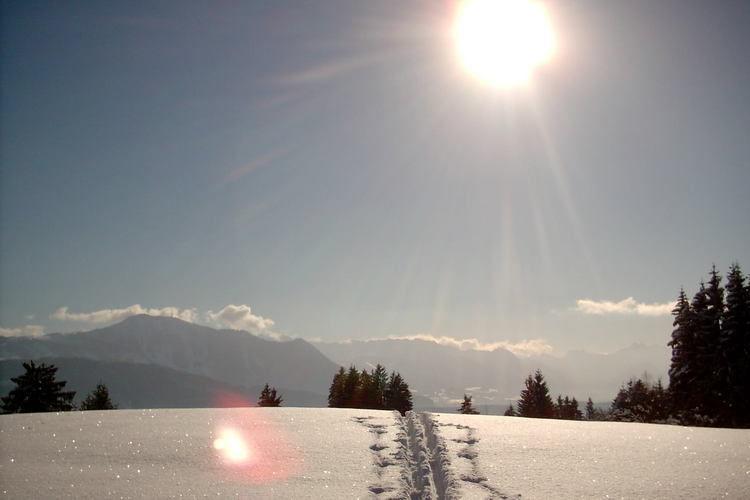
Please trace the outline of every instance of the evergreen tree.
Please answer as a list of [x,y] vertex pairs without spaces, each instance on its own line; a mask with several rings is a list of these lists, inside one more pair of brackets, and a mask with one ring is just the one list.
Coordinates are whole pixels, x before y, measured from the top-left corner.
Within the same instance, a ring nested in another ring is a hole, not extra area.
[[87,410],[110,410],[118,408],[113,404],[110,398],[108,389],[101,381],[92,392],[88,394],[86,398],[80,403],[80,410],[86,411]]
[[329,389],[328,404],[329,407],[343,407],[345,399],[344,397],[346,372],[342,366],[334,376],[331,385]]
[[17,386],[6,396],[2,398],[2,409],[4,413],[18,413],[64,411],[69,411],[73,409],[72,401],[75,395],[75,391],[62,391],[67,382],[55,380],[55,376],[58,368],[52,365],[48,366],[43,363],[38,366],[32,361],[22,363],[26,373],[11,379]]
[[721,284],[722,279],[714,264],[711,271],[708,286],[706,291],[708,306],[706,322],[708,329],[705,333],[705,353],[708,371],[705,389],[705,401],[704,406],[706,414],[711,416],[719,423],[724,423],[726,412],[722,410],[728,405],[728,392],[725,383],[727,375],[721,349],[722,333],[722,320],[725,313],[724,290]]
[[521,396],[518,402],[518,414],[523,417],[542,418],[554,418],[555,410],[554,404],[549,394],[549,390],[542,374],[540,370],[536,370],[533,376],[529,375],[525,382],[525,388],[521,391]]
[[722,355],[721,366],[725,367],[722,378],[727,390],[725,404],[727,415],[725,419],[726,424],[734,426],[750,426],[750,402],[748,398],[750,390],[750,289],[745,283],[745,278],[738,263],[733,263],[727,276],[726,295],[726,308],[722,323],[722,333],[720,342]]
[[581,420],[583,416],[579,408],[579,404],[576,398],[574,397],[570,400],[570,405],[568,410],[568,414],[572,420]]
[[691,304],[693,324],[693,330],[695,337],[695,351],[692,365],[695,376],[690,386],[692,396],[690,405],[688,410],[684,415],[688,422],[697,423],[715,423],[717,414],[723,398],[723,389],[720,385],[719,360],[719,345],[721,334],[721,317],[723,313],[723,290],[720,285],[721,279],[714,266],[708,286],[702,282]]
[[611,405],[610,416],[612,420],[636,422],[648,422],[649,420],[651,398],[647,384],[641,379],[630,379],[625,386],[621,387]]
[[277,395],[277,391],[275,387],[269,387],[269,383],[266,383],[258,399],[258,407],[280,407],[283,400],[281,396]]
[[596,414],[596,410],[590,397],[589,397],[586,404],[585,408],[585,412],[586,420],[590,421],[595,420]]
[[560,419],[575,420],[579,420],[583,417],[578,407],[579,405],[577,400],[573,397],[572,399],[567,395],[564,399],[560,396],[558,396],[557,403],[555,410],[555,416]]
[[458,411],[459,413],[464,414],[470,414],[474,415],[480,413],[473,407],[472,400],[472,396],[468,396],[464,393],[463,401]]
[[381,364],[377,364],[371,374],[373,387],[373,396],[375,403],[374,409],[383,409],[385,406],[384,397],[388,382],[388,375],[386,369]]
[[684,290],[681,288],[676,305],[672,312],[674,317],[672,339],[668,344],[672,349],[671,365],[669,371],[669,388],[674,411],[678,414],[683,414],[691,410],[694,405],[694,396],[692,392],[692,385],[696,376],[695,372],[696,346],[692,309]]
[[378,409],[375,399],[373,379],[370,373],[363,369],[359,377],[359,381],[353,406],[358,408],[373,409]]
[[384,399],[385,409],[398,410],[403,416],[407,411],[411,411],[413,407],[412,400],[412,396],[407,383],[403,379],[399,373],[392,372],[387,385]]
[[356,401],[358,386],[359,388],[359,373],[355,366],[351,365],[344,379],[343,398],[343,407],[347,407],[351,408],[356,407],[357,401]]
[[671,404],[668,391],[664,389],[660,378],[658,379],[656,384],[651,385],[650,398],[650,412],[648,417],[650,422],[656,422],[666,420],[670,414]]
[[379,364],[370,373],[363,369],[360,373],[353,364],[347,371],[342,366],[334,376],[329,390],[328,407],[335,407],[379,409],[398,409],[402,414],[412,409],[412,396],[407,383],[403,379],[400,374],[393,372],[388,376],[384,367]]
[[645,380],[633,378],[626,385],[622,386],[612,403],[609,416],[610,420],[635,422],[659,422],[668,418],[670,406],[667,392],[663,387],[660,379],[654,385]]
[[514,408],[512,402],[504,413],[504,416],[518,416]]
[[708,414],[709,410],[708,397],[711,387],[711,375],[715,366],[712,366],[713,350],[710,345],[709,338],[711,331],[711,320],[705,283],[701,282],[698,290],[691,303],[691,329],[693,333],[695,349],[691,361],[693,376],[690,382],[689,404],[684,415],[685,420],[691,423]]

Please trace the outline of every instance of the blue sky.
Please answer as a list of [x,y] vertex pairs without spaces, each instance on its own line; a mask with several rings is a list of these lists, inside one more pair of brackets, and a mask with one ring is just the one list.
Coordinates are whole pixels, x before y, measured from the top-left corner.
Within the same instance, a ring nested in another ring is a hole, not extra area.
[[750,5],[744,2],[650,1],[613,2],[573,0],[547,6],[559,45],[556,56],[524,88],[494,89],[467,74],[458,62],[450,35],[453,4],[433,2],[163,2],[156,4],[5,2],[2,8],[0,227],[0,326],[4,335],[89,329],[140,310],[164,310],[203,323],[329,340],[423,334],[518,344],[531,340],[542,349],[611,351],[635,342],[665,344],[672,325],[663,308],[637,305],[670,303],[682,284],[692,293],[713,262],[723,270],[735,259],[750,269],[750,57],[747,52]]

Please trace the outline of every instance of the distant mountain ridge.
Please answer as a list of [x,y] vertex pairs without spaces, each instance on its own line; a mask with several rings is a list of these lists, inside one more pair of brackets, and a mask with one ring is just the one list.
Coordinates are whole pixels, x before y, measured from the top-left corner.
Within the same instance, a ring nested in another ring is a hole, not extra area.
[[[113,401],[120,409],[141,408],[197,408],[254,405],[261,391],[261,386],[242,387],[220,382],[204,376],[192,374],[157,365],[95,360],[80,358],[36,358],[35,362],[58,366],[57,379],[66,381],[65,389],[77,392],[74,401],[77,405],[100,382],[105,383]],[[278,387],[286,406],[315,407],[325,406],[326,398],[319,394]],[[7,359],[0,361],[0,394],[6,395],[15,385],[9,379],[23,373],[22,360]]]
[[598,354],[581,351],[572,351],[561,357],[545,355],[521,358],[502,348],[491,351],[466,350],[422,340],[380,339],[334,343],[319,342],[315,344],[321,352],[336,362],[346,366],[353,363],[359,367],[379,362],[401,372],[418,393],[432,398],[437,406],[442,407],[461,397],[465,392],[473,395],[476,405],[508,405],[511,400],[518,398],[526,376],[538,368],[542,370],[553,395],[567,394],[583,400],[590,397],[595,401],[611,401],[620,386],[630,378],[647,372],[654,381],[659,377],[666,385],[670,351],[666,346],[649,346],[635,345],[610,354]]
[[517,385],[517,376],[521,369],[520,361],[510,352],[504,349],[491,351],[463,350],[424,340],[382,339],[378,340],[354,341],[339,343],[316,343],[317,348],[331,359],[345,366],[354,364],[361,369],[380,363],[390,369],[398,371],[405,377],[413,391],[437,401],[448,399],[456,399],[467,387],[482,386],[502,395],[514,393]]
[[[332,376],[342,366],[354,364],[360,369],[368,369],[379,363],[402,374],[413,390],[415,405],[419,407],[452,407],[464,393],[473,394],[476,405],[501,406],[518,397],[525,377],[538,367],[543,371],[553,395],[568,394],[584,401],[589,396],[596,402],[611,400],[622,383],[645,372],[666,382],[669,353],[668,347],[635,345],[611,354],[596,354],[574,350],[562,357],[544,356],[520,358],[504,348],[491,351],[465,350],[424,340],[391,339],[312,344],[304,340],[274,341],[236,330],[219,330],[168,317],[141,315],[130,317],[115,325],[86,332],[47,335],[40,337],[0,337],[0,360],[15,360],[15,364],[2,363],[3,367],[18,366],[18,360],[43,359],[65,360],[70,372],[78,374],[82,391],[95,382],[85,377],[87,365],[93,376],[97,370],[110,374],[112,379],[103,382],[120,386],[123,394],[133,394],[124,382],[140,379],[136,372],[141,369],[164,379],[153,387],[144,382],[139,387],[154,394],[179,394],[183,396],[168,401],[146,395],[141,400],[128,396],[137,405],[184,407],[211,403],[206,393],[233,388],[248,396],[266,381],[286,393],[285,404],[297,406],[325,405]],[[17,374],[1,372],[0,389],[8,387],[8,378]],[[189,380],[188,376],[180,383],[180,373],[203,378]],[[190,383],[198,387],[198,394],[190,394]]]
[[270,383],[276,386],[325,395],[332,376],[338,367],[305,340],[277,341],[267,340],[245,332],[232,330],[218,330],[169,317],[137,315],[111,326],[86,332],[47,335],[35,338],[0,338],[0,359],[81,358],[93,360],[157,365],[192,374],[200,375],[231,385],[249,387]]

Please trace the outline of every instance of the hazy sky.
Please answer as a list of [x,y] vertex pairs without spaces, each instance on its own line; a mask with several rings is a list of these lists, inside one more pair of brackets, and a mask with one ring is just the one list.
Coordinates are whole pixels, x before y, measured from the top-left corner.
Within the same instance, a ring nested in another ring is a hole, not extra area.
[[610,351],[637,342],[665,344],[672,328],[668,307],[682,284],[692,293],[713,262],[724,272],[734,259],[750,269],[750,2],[565,0],[548,5],[558,42],[557,54],[524,88],[496,89],[467,74],[459,64],[451,36],[452,2],[354,1],[279,2],[3,2],[1,28],[0,333],[10,335],[93,328],[151,308],[203,323],[332,340],[422,334],[509,343],[517,349]]

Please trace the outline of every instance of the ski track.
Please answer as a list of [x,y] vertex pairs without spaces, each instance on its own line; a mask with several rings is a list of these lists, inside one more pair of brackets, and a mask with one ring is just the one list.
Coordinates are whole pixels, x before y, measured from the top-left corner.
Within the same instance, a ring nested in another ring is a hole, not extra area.
[[497,488],[488,483],[487,477],[482,473],[480,469],[478,444],[480,440],[476,434],[476,429],[472,427],[459,424],[437,423],[436,426],[441,427],[452,427],[458,430],[464,431],[464,435],[457,438],[453,438],[452,441],[465,446],[457,452],[458,459],[463,459],[468,461],[470,465],[470,473],[460,475],[460,481],[473,484],[483,489],[488,498],[493,499],[508,499],[517,500],[521,498],[521,495],[510,495],[503,493]]
[[[372,443],[369,447],[375,469],[376,480],[369,487],[370,494],[379,499],[442,500],[450,500],[462,498],[462,483],[475,492],[481,492],[482,497],[490,499],[520,499],[520,495],[506,495],[489,483],[487,478],[480,469],[478,444],[480,440],[474,428],[465,425],[440,423],[429,413],[408,412],[403,417],[395,411],[392,422],[374,417],[352,417],[354,421],[367,428],[372,436]],[[450,448],[438,428],[448,426],[464,433],[450,440],[463,446],[453,458],[458,461],[465,460],[469,462],[469,473],[458,473],[452,464]],[[392,467],[398,467],[400,472],[396,473]]]
[[[403,492],[409,489],[409,484],[404,479],[403,465],[405,458],[402,446],[392,449],[386,437],[393,430],[391,425],[371,416],[365,417],[353,417],[352,420],[367,428],[373,437],[373,441],[369,448],[371,452],[377,481],[370,485],[368,489],[375,498],[392,499],[403,498]],[[396,484],[389,480],[388,467],[400,467],[399,480]],[[400,432],[398,432],[393,442],[400,445]]]

